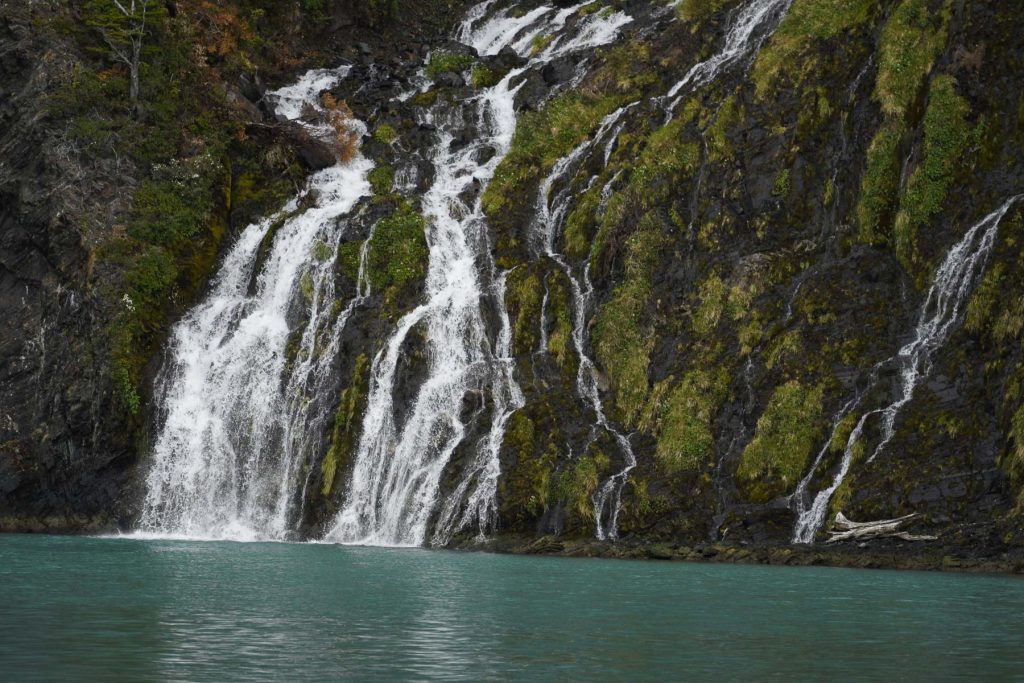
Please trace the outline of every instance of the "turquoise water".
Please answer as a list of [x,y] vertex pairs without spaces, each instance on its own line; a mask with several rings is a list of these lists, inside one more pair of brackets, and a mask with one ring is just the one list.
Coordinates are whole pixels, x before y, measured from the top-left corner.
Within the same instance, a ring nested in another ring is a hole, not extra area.
[[1024,677],[1024,582],[1015,578],[849,570],[564,559],[313,545],[209,543],[0,535],[0,680],[537,680],[824,679],[1003,679]]

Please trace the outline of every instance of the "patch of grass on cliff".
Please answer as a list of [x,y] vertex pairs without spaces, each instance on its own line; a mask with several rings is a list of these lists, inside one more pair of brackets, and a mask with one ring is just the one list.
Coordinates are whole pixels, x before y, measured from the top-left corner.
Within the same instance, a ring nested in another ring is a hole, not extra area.
[[594,520],[593,495],[599,485],[601,474],[609,467],[609,458],[598,448],[592,447],[588,453],[571,463],[570,467],[556,474],[551,480],[550,499],[565,502],[567,507],[584,523]]
[[884,123],[873,139],[868,149],[866,167],[861,184],[861,191],[857,207],[860,240],[867,243],[878,243],[884,241],[883,227],[889,223],[899,197],[900,164],[899,149],[903,133],[903,125],[893,120]]
[[499,498],[502,508],[502,519],[514,527],[536,518],[547,508],[551,491],[552,471],[557,455],[549,442],[546,446],[540,429],[525,411],[520,410],[513,414],[507,423],[504,444],[513,461],[507,468],[503,465],[503,475],[499,480]]
[[652,290],[652,280],[658,257],[665,242],[664,236],[660,230],[642,224],[641,229],[629,237],[626,244],[625,271],[622,283],[614,290],[611,300],[599,311],[593,335],[596,357],[604,371],[609,375],[615,394],[614,404],[619,421],[624,425],[633,426],[649,392],[648,370],[649,355],[654,343],[653,337],[644,326]]
[[547,350],[564,371],[574,371],[572,337],[572,317],[569,282],[561,270],[551,270],[548,275],[547,282],[549,297],[549,318],[551,329],[549,333]]
[[507,280],[506,303],[510,317],[514,319],[513,330],[513,349],[517,355],[524,356],[537,350],[541,322],[540,317],[544,289],[536,270],[521,266],[510,273]]
[[917,235],[920,228],[942,209],[953,177],[969,146],[973,133],[966,119],[970,113],[970,104],[956,93],[954,80],[950,75],[934,78],[930,91],[924,124],[924,145],[922,163],[910,176],[895,224],[897,254],[904,264],[917,264]]
[[353,448],[356,444],[360,422],[360,411],[368,390],[370,361],[366,354],[361,354],[356,361],[351,381],[341,394],[332,429],[329,449],[321,465],[321,495],[326,496],[330,495],[334,487],[337,473],[346,469],[350,460]]
[[665,403],[663,414],[656,429],[657,443],[655,454],[658,467],[668,474],[696,471],[708,462],[714,452],[714,435],[712,431],[712,420],[727,395],[730,378],[728,369],[723,366],[715,368],[701,369],[688,372],[673,390]]
[[951,1],[947,0],[903,0],[891,14],[882,32],[879,50],[880,55],[875,95],[888,115],[903,116],[917,97],[925,78],[929,74],[936,59],[940,55],[946,44]]
[[430,59],[426,68],[426,72],[429,78],[434,79],[445,73],[460,73],[470,67],[475,61],[472,56],[467,55],[457,54],[445,51],[438,51],[431,54]]
[[527,186],[547,174],[558,160],[568,154],[595,130],[603,118],[617,107],[617,98],[592,98],[575,92],[552,99],[541,111],[524,113],[520,116],[510,150],[499,166],[482,199],[482,205],[487,214],[495,215],[511,207],[515,197]]
[[800,84],[808,72],[815,67],[818,59],[817,53],[812,50],[819,41],[827,41],[847,34],[855,27],[867,21],[878,4],[877,0],[794,0],[786,16],[768,43],[759,53],[751,75],[758,97],[764,98],[784,79],[794,84]]
[[757,425],[755,436],[743,451],[736,475],[749,500],[756,502],[764,502],[791,491],[802,477],[823,434],[823,386],[806,387],[797,380],[792,380],[776,389]]
[[738,101],[735,95],[731,95],[725,101],[718,112],[716,117],[707,130],[706,138],[710,157],[714,160],[719,161],[732,158],[733,151],[727,136],[730,131],[745,118],[746,113],[744,108]]
[[593,237],[597,229],[597,212],[601,202],[601,187],[596,185],[576,198],[576,202],[565,223],[563,252],[574,261],[582,261],[590,251]]
[[429,252],[425,236],[425,220],[406,202],[402,202],[391,215],[378,221],[373,231],[373,235],[367,252],[366,273],[373,291],[383,293],[385,310],[394,311],[409,294],[411,290],[425,279],[429,260]]
[[726,0],[682,0],[677,7],[677,14],[681,20],[694,21],[702,19],[716,12],[724,6]]
[[687,121],[683,118],[678,118],[651,134],[631,173],[629,185],[641,199],[644,206],[648,208],[668,202],[689,177],[695,173],[700,163],[700,148],[697,142],[684,139]]
[[395,176],[393,168],[387,165],[380,165],[372,169],[368,175],[368,180],[375,196],[380,197],[386,197],[390,195],[394,188],[394,182]]

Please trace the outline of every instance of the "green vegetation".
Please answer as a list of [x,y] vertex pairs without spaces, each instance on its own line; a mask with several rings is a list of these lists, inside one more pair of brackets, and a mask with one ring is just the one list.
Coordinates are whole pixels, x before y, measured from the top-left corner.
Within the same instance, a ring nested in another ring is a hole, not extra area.
[[397,131],[390,124],[381,124],[376,129],[374,133],[374,138],[379,142],[390,145],[396,141],[398,137]]
[[883,29],[879,51],[880,57],[875,93],[886,113],[895,116],[903,116],[917,97],[925,78],[930,72],[935,60],[946,45],[951,0],[903,0],[892,13]]
[[502,518],[514,524],[521,524],[542,514],[548,505],[554,464],[556,452],[539,440],[541,435],[534,422],[525,411],[518,411],[510,417],[506,427],[505,446],[515,458],[510,468],[503,468],[503,475],[499,481],[499,498],[502,502]]
[[784,198],[789,194],[791,187],[790,169],[786,168],[779,172],[774,181],[772,193],[775,196]]
[[445,73],[460,73],[470,67],[475,61],[471,56],[444,51],[438,51],[431,54],[429,62],[426,67],[426,71],[429,78],[434,79]]
[[878,243],[884,239],[883,226],[888,225],[899,197],[899,186],[900,166],[899,149],[903,132],[901,124],[891,120],[883,124],[875,136],[867,152],[867,165],[861,186],[861,192],[857,207],[857,213],[860,229],[859,238],[866,243]]
[[704,370],[694,370],[686,374],[674,389],[667,400],[657,433],[657,445],[655,453],[658,467],[669,474],[698,470],[710,460],[714,453],[714,435],[712,431],[712,423],[716,413],[727,394],[730,378],[729,370],[722,365],[717,368]]
[[596,185],[576,198],[576,203],[566,220],[564,232],[564,241],[563,252],[574,261],[581,261],[587,256],[591,248],[591,242],[597,229],[596,220],[597,211],[601,201],[601,187]]
[[321,466],[322,483],[321,494],[326,497],[332,492],[338,472],[346,469],[358,436],[360,409],[368,390],[369,370],[369,357],[364,353],[357,358],[350,385],[341,392],[339,404],[335,417],[329,448]]
[[412,289],[419,285],[426,276],[429,254],[425,236],[425,220],[406,202],[402,202],[391,215],[377,222],[367,253],[366,273],[373,291],[384,294],[384,310],[395,311],[400,302],[407,300]]
[[895,225],[897,254],[905,264],[917,264],[917,232],[929,219],[940,211],[945,200],[955,171],[961,163],[971,140],[972,132],[967,122],[971,106],[955,92],[955,82],[951,76],[941,76],[934,79],[930,90],[928,107],[925,115],[923,160],[920,166],[911,174]]
[[677,12],[679,17],[684,20],[693,21],[700,20],[717,11],[724,5],[726,0],[681,0],[677,8]]
[[567,279],[560,270],[553,270],[548,274],[547,283],[549,295],[549,319],[552,327],[549,333],[547,350],[554,358],[559,366],[567,371],[572,369],[572,319],[569,286]]
[[739,104],[736,96],[732,95],[723,103],[714,120],[707,130],[706,137],[711,159],[718,161],[732,158],[733,151],[726,134],[743,120],[746,114],[743,105]]
[[818,52],[813,49],[819,41],[825,41],[846,35],[855,27],[867,21],[878,4],[878,0],[794,0],[786,16],[769,42],[760,52],[753,68],[752,75],[758,97],[763,99],[784,79],[799,85],[811,69],[815,68],[820,58]]
[[823,386],[805,387],[796,379],[777,388],[764,413],[758,421],[755,436],[743,451],[736,478],[744,486],[748,498],[754,502],[764,502],[790,491],[799,481],[806,469],[823,432]]
[[676,194],[680,185],[697,170],[700,162],[700,149],[698,143],[683,140],[688,119],[680,117],[652,133],[638,159],[630,177],[630,188],[637,192],[645,208],[650,208],[658,204],[663,204]]
[[614,389],[617,418],[626,426],[634,425],[644,404],[649,389],[648,374],[649,355],[654,339],[643,323],[650,300],[653,274],[658,255],[664,243],[664,235],[647,221],[641,221],[641,229],[629,237],[626,246],[624,281],[614,290],[611,300],[599,311],[593,335],[596,358],[611,380]]
[[498,82],[498,78],[496,74],[487,67],[481,64],[476,64],[471,71],[471,84],[474,89],[480,89],[490,87],[494,85]]
[[531,43],[531,55],[534,56],[542,52],[551,44],[555,37],[555,34],[538,34],[533,39]]
[[570,468],[556,474],[551,481],[550,499],[565,502],[571,511],[575,513],[579,519],[585,522],[593,520],[594,512],[592,497],[600,482],[600,473],[608,468],[609,462],[608,457],[598,449],[592,449],[593,453],[589,453],[577,459]]
[[541,307],[543,295],[543,287],[536,271],[521,266],[510,273],[507,280],[506,296],[509,315],[514,319],[513,332],[513,347],[516,354],[522,356],[527,355],[537,350]]
[[375,196],[380,197],[387,197],[391,195],[394,187],[394,172],[393,168],[387,165],[381,165],[373,168],[369,173],[367,177]]
[[527,184],[534,183],[551,169],[558,160],[584,141],[599,124],[602,119],[617,107],[617,98],[594,98],[574,93],[552,99],[541,111],[524,113],[520,116],[510,151],[498,168],[482,199],[484,209],[490,215],[497,214],[509,208],[513,200]]

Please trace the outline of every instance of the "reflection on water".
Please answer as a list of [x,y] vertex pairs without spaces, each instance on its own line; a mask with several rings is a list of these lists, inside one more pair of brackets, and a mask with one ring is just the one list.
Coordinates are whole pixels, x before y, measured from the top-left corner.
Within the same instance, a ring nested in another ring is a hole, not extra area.
[[633,680],[659,678],[942,678],[1016,677],[1024,670],[1024,582],[1011,578],[908,573],[553,559],[312,545],[208,543],[12,536],[0,536],[0,676],[5,680],[209,680],[439,679],[475,681],[493,679]]

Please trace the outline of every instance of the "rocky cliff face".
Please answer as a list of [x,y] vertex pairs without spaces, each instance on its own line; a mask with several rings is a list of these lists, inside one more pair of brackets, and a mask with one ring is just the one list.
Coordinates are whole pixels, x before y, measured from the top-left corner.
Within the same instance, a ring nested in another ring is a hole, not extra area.
[[[1015,10],[1004,3],[945,0],[683,0],[680,4],[597,0],[579,13],[624,12],[632,18],[613,45],[561,57],[523,74],[515,99],[520,116],[510,151],[481,197],[496,267],[503,272],[516,376],[525,401],[504,426],[497,534],[529,540],[540,534],[654,544],[787,544],[803,513],[821,498],[823,528],[840,511],[857,520],[917,514],[915,531],[937,534],[943,551],[997,555],[1020,548],[1019,500],[1024,460],[1021,255],[1024,202],[1011,203],[995,227],[993,245],[967,277],[947,334],[928,351],[922,379],[908,390],[900,351],[919,336],[936,276],[968,231],[1024,190],[1024,55],[1012,30]],[[159,125],[190,131],[159,162],[198,165],[205,154],[219,161],[189,192],[214,197],[199,215],[161,203],[163,185],[181,178],[156,174],[140,151],[123,168],[119,149],[82,121],[81,108],[39,109],[76,67],[53,43],[82,38],[28,30],[32,20],[59,27],[59,10],[4,18],[1,302],[8,325],[0,333],[0,519],[50,519],[53,528],[130,521],[139,495],[133,484],[156,415],[150,394],[167,325],[197,296],[216,264],[217,245],[300,183],[319,152],[256,107],[260,87],[241,61],[266,59],[243,38],[188,71],[221,89],[213,129],[182,110]],[[362,151],[376,163],[372,189],[339,253],[335,287],[342,304],[357,295],[359,254],[368,239],[373,294],[358,306],[343,333],[324,447],[311,464],[300,531],[319,535],[344,502],[363,423],[371,364],[402,315],[422,301],[426,254],[420,202],[436,171],[429,161],[438,126],[423,122],[422,111],[468,99],[526,61],[512,51],[491,55],[445,39],[461,8],[445,6],[430,25],[412,14],[399,19],[423,34],[408,38],[396,20],[323,7],[319,26],[346,32],[322,59],[354,62],[348,78],[331,92],[369,127]],[[494,398],[483,391],[463,398],[467,431],[442,476],[441,498],[451,494],[491,424]],[[424,330],[414,328],[403,350],[394,409],[399,421],[410,411],[427,364]],[[144,226],[171,213],[184,225],[180,239],[154,238]],[[273,34],[295,54],[319,32]],[[541,2],[498,3],[487,8],[527,17]],[[429,82],[414,96],[397,100],[394,94],[421,77]],[[137,124],[120,121],[100,128],[117,135]],[[540,29],[532,48],[542,52],[553,38]],[[274,74],[298,68],[299,60],[280,59]],[[470,121],[452,150],[475,138]],[[497,336],[500,310],[484,313]]]

